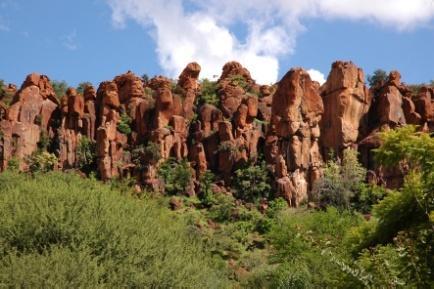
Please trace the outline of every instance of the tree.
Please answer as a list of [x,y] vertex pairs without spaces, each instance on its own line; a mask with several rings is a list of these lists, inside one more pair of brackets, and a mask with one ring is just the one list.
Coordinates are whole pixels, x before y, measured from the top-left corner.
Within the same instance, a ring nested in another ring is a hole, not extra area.
[[120,120],[118,124],[117,125],[117,130],[122,133],[128,135],[132,133],[132,129],[131,126],[132,120],[127,113],[123,112],[120,116]]
[[218,85],[217,82],[208,80],[209,79],[203,79],[201,83],[201,92],[199,98],[198,97],[199,104],[210,104],[215,106],[219,106],[220,102],[220,99],[217,94],[218,89]]
[[405,177],[403,186],[399,189],[389,192],[373,209],[373,217],[370,221],[351,231],[348,237],[349,243],[354,254],[363,253],[364,257],[370,263],[381,255],[384,250],[385,246],[390,246],[396,254],[384,262],[390,264],[392,259],[398,259],[393,265],[399,268],[392,277],[400,279],[410,288],[431,288],[434,284],[434,239],[434,139],[427,133],[417,132],[415,126],[407,126],[397,129],[382,133],[382,146],[376,150],[376,159],[381,165],[392,167],[404,164],[409,170]]
[[366,175],[366,171],[358,161],[357,158],[357,151],[352,149],[348,149],[344,151],[342,161],[334,159],[328,161],[324,169],[324,177],[314,184],[313,194],[315,198],[319,200],[320,206],[324,207],[329,206],[334,206],[340,209],[350,209],[352,199],[361,192],[362,187],[362,183]]
[[86,87],[91,86],[93,85],[89,82],[82,82],[78,84],[77,88],[77,92],[81,94],[83,94],[86,88]]
[[368,78],[368,82],[371,88],[377,88],[382,86],[387,80],[388,76],[387,77],[387,72],[381,69],[378,69],[374,71],[373,75],[368,75],[367,80]]
[[238,198],[243,199],[250,202],[255,202],[262,198],[266,198],[271,196],[270,174],[266,166],[265,162],[262,162],[258,164],[249,164],[235,171],[234,177],[232,181],[233,187],[235,191]]
[[142,80],[145,86],[147,84],[149,80],[149,76],[147,74],[143,74],[142,76]]
[[4,87],[5,85],[4,80],[0,79],[0,99],[4,98],[3,97],[4,92],[5,94]]
[[192,170],[187,160],[178,161],[172,158],[170,158],[163,163],[160,167],[158,171],[158,175],[163,179],[165,187],[165,192],[170,195],[182,194],[186,194],[191,188],[193,175]]
[[81,170],[89,174],[91,170],[95,169],[96,165],[96,143],[87,137],[83,135],[79,142],[79,144],[77,148],[77,163]]
[[65,95],[67,88],[68,90],[68,85],[65,81],[61,80],[63,81],[52,80],[51,83],[52,86],[57,98],[59,99],[63,97]]

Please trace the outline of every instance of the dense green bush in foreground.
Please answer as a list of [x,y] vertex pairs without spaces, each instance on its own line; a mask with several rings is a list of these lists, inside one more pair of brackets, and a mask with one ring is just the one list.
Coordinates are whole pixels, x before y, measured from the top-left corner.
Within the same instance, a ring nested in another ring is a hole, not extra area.
[[166,210],[157,208],[153,201],[139,200],[126,196],[122,196],[119,192],[94,180],[84,179],[72,174],[52,173],[32,176],[7,172],[0,175],[0,288],[226,288],[225,278],[215,266],[215,261],[203,252],[201,243],[191,237],[184,222],[176,218]]

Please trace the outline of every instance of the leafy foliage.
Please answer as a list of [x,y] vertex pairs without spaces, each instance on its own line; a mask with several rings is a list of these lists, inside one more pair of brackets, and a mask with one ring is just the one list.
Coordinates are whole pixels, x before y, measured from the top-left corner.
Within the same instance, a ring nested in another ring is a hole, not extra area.
[[96,143],[87,137],[86,136],[82,136],[79,142],[76,153],[77,153],[77,161],[79,166],[81,170],[87,173],[89,173],[96,168]]
[[118,124],[117,125],[117,130],[122,133],[128,135],[132,133],[132,129],[131,126],[132,120],[130,116],[127,113],[123,112],[120,116],[120,120]]
[[51,83],[52,86],[57,98],[60,99],[65,95],[66,91],[68,88],[68,84],[64,81],[62,81],[52,80]]
[[210,104],[215,106],[218,107],[220,103],[220,99],[217,93],[218,89],[218,85],[217,82],[208,80],[209,79],[203,79],[201,83],[201,92],[199,98],[199,104]]
[[324,171],[324,176],[314,186],[313,195],[320,200],[318,201],[322,207],[329,206],[334,206],[341,209],[350,209],[352,199],[362,191],[362,183],[365,178],[366,171],[357,160],[357,151],[350,149],[344,150],[342,161],[332,159],[327,162]]
[[230,79],[232,85],[241,87],[242,88],[246,90],[248,87],[248,83],[247,83],[245,78],[241,75],[236,74],[238,75],[233,75]]
[[92,83],[88,82],[82,82],[78,84],[77,88],[77,92],[81,94],[83,94],[85,89],[87,88],[85,87],[92,86]]
[[374,71],[373,75],[368,75],[367,80],[368,78],[368,82],[371,88],[377,88],[382,86],[387,80],[388,76],[387,77],[387,72],[381,69],[378,69]]
[[[417,133],[414,126],[409,126],[383,133],[383,144],[376,152],[377,161],[386,166],[394,166],[404,163],[408,166],[410,170],[404,181],[404,186],[399,190],[389,192],[378,204],[373,206],[373,214],[375,218],[370,222],[352,230],[348,237],[348,241],[352,251],[356,253],[366,248],[375,248],[372,252],[364,251],[365,262],[372,268],[370,261],[381,257],[384,250],[384,244],[390,244],[390,248],[396,251],[398,264],[393,264],[400,268],[390,278],[404,283],[407,288],[430,288],[434,283],[432,268],[434,268],[434,233],[433,224],[430,216],[434,210],[434,140],[426,133]],[[381,269],[381,266],[373,268]]]
[[271,196],[270,175],[265,163],[264,161],[259,164],[249,164],[246,166],[235,171],[234,177],[232,181],[233,187],[236,193],[236,196],[247,201],[254,202],[262,198],[267,198]]
[[268,236],[274,250],[271,258],[272,262],[278,264],[277,269],[269,273],[269,283],[267,288],[347,288],[344,282],[348,279],[357,283],[354,278],[341,270],[341,265],[349,262],[348,258],[340,245],[347,230],[353,226],[361,222],[361,218],[346,211],[340,212],[335,208],[331,207],[324,211],[288,211],[281,214],[275,221]]
[[203,252],[201,243],[188,232],[186,224],[166,211],[158,208],[152,201],[134,199],[93,180],[84,179],[72,174],[53,173],[31,177],[24,174],[15,174],[7,172],[0,176],[0,267],[0,285],[9,288],[228,288],[227,280],[215,261],[207,254]]
[[8,161],[7,168],[8,170],[14,172],[18,172],[20,168],[20,161],[17,157],[13,157]]
[[211,205],[216,203],[216,198],[215,200],[214,194],[212,190],[212,184],[215,179],[215,178],[214,174],[210,171],[206,171],[200,178],[200,194],[199,196],[202,204],[207,207],[211,206]]
[[14,95],[6,90],[5,87],[6,86],[4,81],[1,78],[0,81],[0,101],[1,101],[8,107],[12,103]]
[[32,173],[39,173],[37,172],[45,173],[53,170],[57,164],[59,162],[58,161],[57,157],[53,154],[46,151],[37,151],[32,154],[26,158],[26,163],[27,163],[29,167],[29,171]]
[[142,145],[138,146],[134,149],[133,150],[131,155],[132,161],[135,165],[137,169],[142,170],[146,167],[147,164],[155,164],[160,160],[161,156],[159,145],[153,142],[148,142],[147,146]]
[[192,170],[187,160],[178,161],[172,158],[171,158],[162,163],[158,170],[158,175],[163,179],[165,187],[165,192],[170,195],[183,194],[187,193],[191,186],[192,182]]

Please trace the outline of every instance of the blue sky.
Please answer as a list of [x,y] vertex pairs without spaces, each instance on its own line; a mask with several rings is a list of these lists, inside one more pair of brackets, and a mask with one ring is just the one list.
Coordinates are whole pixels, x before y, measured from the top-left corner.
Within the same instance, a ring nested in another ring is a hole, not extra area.
[[[334,60],[352,60],[368,74],[378,67],[386,70],[399,69],[406,83],[422,83],[434,79],[434,8],[427,6],[428,12],[424,19],[410,15],[404,25],[385,14],[387,21],[377,20],[377,14],[356,15],[322,9],[314,15],[305,13],[275,16],[263,15],[256,11],[247,14],[227,15],[220,11],[206,10],[194,1],[168,0],[155,1],[149,0],[41,0],[37,1],[15,0],[0,0],[0,50],[2,57],[0,68],[0,79],[20,85],[28,73],[37,72],[48,75],[51,79],[64,80],[73,86],[83,81],[89,81],[95,84],[130,70],[138,74],[168,74],[175,77],[181,66],[185,66],[189,61],[196,60],[204,67],[208,65],[215,70],[205,72],[219,74],[222,59],[229,57],[245,59],[259,79],[273,80],[275,74],[279,78],[292,67],[297,66],[317,70],[327,75]],[[182,31],[198,21],[201,31]],[[221,3],[231,9],[231,4],[210,0],[209,5]],[[173,7],[180,4],[179,9],[165,12],[169,4]],[[229,47],[219,44],[226,41],[234,41],[234,45]],[[215,56],[220,50],[228,52],[222,56]],[[162,11],[159,17],[148,11],[152,8],[156,15]],[[216,52],[208,52],[209,47],[215,48]],[[286,23],[288,17],[295,17]],[[156,7],[161,2],[162,8]]]

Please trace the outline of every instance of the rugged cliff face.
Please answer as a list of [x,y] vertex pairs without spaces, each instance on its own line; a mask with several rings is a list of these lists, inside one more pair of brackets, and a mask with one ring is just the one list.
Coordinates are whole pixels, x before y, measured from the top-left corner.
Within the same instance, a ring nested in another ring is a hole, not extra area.
[[[277,84],[270,86],[256,84],[247,69],[237,62],[229,62],[223,68],[222,74],[211,90],[217,101],[208,101],[199,81],[201,66],[191,62],[180,75],[177,83],[160,75],[145,82],[131,71],[101,83],[96,91],[91,85],[85,88],[83,95],[71,87],[59,102],[47,76],[36,74],[29,74],[19,90],[10,84],[7,88],[14,96],[9,107],[0,101],[0,170],[6,169],[10,160],[14,158],[20,161],[20,169],[27,170],[26,158],[37,150],[42,140],[49,138],[48,150],[58,156],[58,169],[71,169],[79,167],[78,148],[83,137],[96,144],[96,169],[102,180],[133,175],[139,185],[159,190],[164,186],[156,175],[156,168],[167,158],[188,159],[193,177],[188,194],[195,195],[196,181],[208,170],[216,172],[221,187],[229,185],[234,170],[247,163],[254,163],[263,158],[274,176],[274,189],[294,207],[309,198],[313,183],[321,177],[324,161],[332,150],[339,157],[346,148],[359,148],[361,161],[369,170],[368,181],[394,186],[399,185],[403,172],[398,168],[394,171],[387,171],[375,165],[371,150],[379,146],[378,132],[410,123],[419,125],[424,131],[434,131],[434,88],[423,86],[416,93],[400,81],[401,75],[395,71],[390,74],[387,82],[369,90],[366,85],[363,71],[351,62],[334,62],[326,83],[322,86],[311,80],[307,72],[300,68],[291,69]],[[137,160],[137,151],[143,153]],[[147,152],[153,150],[154,157]]]

